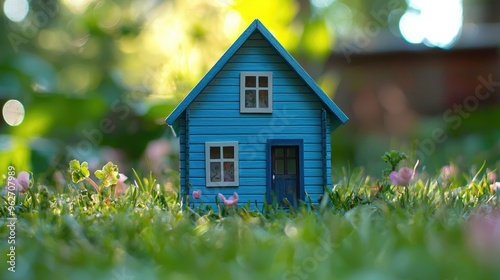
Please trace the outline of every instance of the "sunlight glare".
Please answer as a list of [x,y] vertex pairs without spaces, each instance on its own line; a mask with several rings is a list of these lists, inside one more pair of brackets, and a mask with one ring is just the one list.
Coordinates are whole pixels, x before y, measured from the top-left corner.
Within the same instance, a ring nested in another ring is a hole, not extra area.
[[421,16],[417,13],[413,11],[407,11],[401,18],[399,22],[399,27],[403,37],[406,41],[412,44],[417,44],[422,43],[425,37],[425,33],[423,27],[422,29],[423,24]]
[[240,26],[242,22],[242,20],[241,16],[239,12],[234,10],[229,10],[226,14],[224,18],[224,33],[228,38],[232,38],[236,37],[239,33],[240,31]]
[[6,0],[3,6],[4,12],[8,19],[14,22],[20,22],[24,20],[28,13],[30,8],[27,0]]
[[432,45],[442,48],[446,48],[452,45],[460,33],[462,25],[462,5],[461,0],[449,0],[445,1],[432,1],[432,3],[428,2],[423,20],[428,24],[427,36],[426,37]]
[[399,23],[400,31],[404,38],[410,43],[416,44],[424,42],[427,45],[442,48],[447,48],[451,47],[460,34],[462,26],[463,14],[462,0],[443,0],[439,1],[423,0],[408,0],[408,10],[401,18]]

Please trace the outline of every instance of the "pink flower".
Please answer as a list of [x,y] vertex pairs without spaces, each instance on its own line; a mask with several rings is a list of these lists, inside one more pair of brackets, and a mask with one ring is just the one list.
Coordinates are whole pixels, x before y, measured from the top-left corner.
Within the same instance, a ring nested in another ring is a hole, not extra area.
[[154,173],[158,173],[162,170],[162,166],[165,167],[164,161],[169,155],[171,151],[171,147],[169,142],[165,139],[161,138],[161,139],[150,141],[147,145],[144,155],[145,162],[148,162],[147,166],[151,166]]
[[497,210],[487,210],[485,211],[479,211],[471,216],[468,222],[468,235],[471,247],[482,260],[489,261],[493,260],[495,258],[500,258],[500,212]]
[[446,181],[456,176],[458,172],[458,169],[452,164],[448,165],[446,165],[441,168],[441,172],[440,175],[442,179]]
[[232,196],[227,199],[225,198],[223,194],[219,193],[218,196],[221,201],[227,206],[233,206],[237,205],[239,197],[237,193],[235,191]]
[[497,176],[495,172],[488,171],[487,175],[488,179],[492,185],[493,184],[496,182],[497,178]]
[[125,184],[124,181],[128,179],[127,178],[124,174],[119,173],[118,183],[116,184],[115,189],[115,196],[118,196],[124,194],[128,188],[128,184]]
[[200,190],[195,190],[197,191],[193,191],[192,195],[194,199],[200,199],[202,194],[202,191]]
[[28,172],[24,171],[23,171],[19,173],[17,177],[10,181],[12,183],[8,183],[6,187],[7,190],[12,191],[12,185],[14,185],[15,191],[24,192],[28,189],[30,182],[30,176]]
[[410,168],[406,167],[402,167],[399,171],[400,172],[393,171],[390,173],[389,178],[392,183],[393,184],[397,186],[407,186],[412,178],[414,174],[414,173]]
[[500,182],[495,182],[495,183],[490,185],[490,188],[491,192],[500,191]]

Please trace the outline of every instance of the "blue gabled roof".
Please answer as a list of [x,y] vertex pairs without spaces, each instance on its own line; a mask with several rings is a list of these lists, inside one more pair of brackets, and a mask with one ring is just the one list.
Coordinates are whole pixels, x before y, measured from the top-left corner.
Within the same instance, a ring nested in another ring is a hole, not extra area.
[[257,29],[263,36],[305,82],[320,99],[334,116],[343,124],[349,119],[340,109],[323,91],[318,85],[300,65],[284,48],[262,23],[256,18],[251,24],[211,69],[166,119],[167,124],[172,125],[187,108],[211,81],[239,49]]

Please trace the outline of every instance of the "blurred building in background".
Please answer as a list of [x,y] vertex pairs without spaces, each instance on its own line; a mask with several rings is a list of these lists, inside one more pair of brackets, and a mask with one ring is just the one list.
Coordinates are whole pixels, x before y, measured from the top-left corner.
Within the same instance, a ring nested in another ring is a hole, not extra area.
[[[334,100],[351,116],[350,127],[346,129],[347,138],[354,139],[357,144],[352,156],[357,164],[379,165],[378,158],[387,148],[400,148],[413,154],[414,159],[422,160],[432,169],[451,160],[457,160],[469,165],[472,160],[482,158],[495,165],[500,156],[500,1],[442,1],[443,6],[431,1],[408,1],[406,9],[395,6],[393,10],[382,8],[369,12],[373,17],[365,23],[365,27],[339,38],[325,66],[326,72],[334,73],[339,81]],[[397,29],[390,25],[391,16],[397,18]],[[340,145],[339,154],[349,149],[344,145]],[[381,18],[389,18],[389,26],[385,26]],[[409,14],[411,19],[405,24],[404,20]],[[434,159],[435,163],[429,163],[428,158]]]

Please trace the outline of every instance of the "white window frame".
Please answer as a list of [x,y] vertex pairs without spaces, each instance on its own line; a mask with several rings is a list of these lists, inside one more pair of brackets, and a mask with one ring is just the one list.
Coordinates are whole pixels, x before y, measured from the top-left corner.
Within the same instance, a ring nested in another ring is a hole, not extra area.
[[[230,187],[239,186],[239,164],[238,141],[232,141],[228,142],[205,142],[205,156],[206,178],[206,187]],[[234,182],[224,182],[223,178],[224,176],[223,172],[223,168],[224,162],[234,162]],[[211,179],[210,166],[212,162],[220,162],[221,169],[220,174],[221,182],[212,182]],[[234,159],[223,159],[223,148],[228,146],[233,147],[234,151]],[[220,158],[216,159],[210,159],[210,147],[220,147]]]
[[[240,113],[272,113],[273,107],[273,77],[272,72],[240,72]],[[247,108],[245,105],[245,90],[256,90],[256,108]],[[268,108],[259,108],[259,90],[268,90]],[[245,87],[245,78],[250,76],[255,76],[257,82],[255,87]],[[268,87],[260,87],[258,84],[258,77],[261,77],[264,76],[268,78]]]

